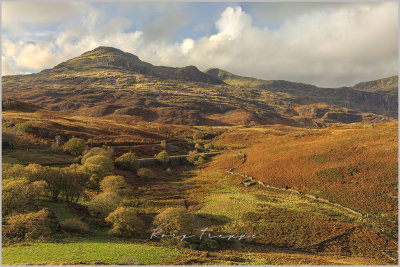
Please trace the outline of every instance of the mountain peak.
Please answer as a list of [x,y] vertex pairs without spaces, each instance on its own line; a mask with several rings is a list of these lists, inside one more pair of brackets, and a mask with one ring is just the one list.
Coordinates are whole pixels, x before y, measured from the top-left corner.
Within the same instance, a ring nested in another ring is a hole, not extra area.
[[196,82],[200,82],[214,84],[222,84],[223,82],[217,78],[213,77],[202,72],[195,66],[188,66],[181,68],[155,66],[149,63],[140,60],[137,56],[113,47],[101,46],[86,52],[77,57],[71,59],[56,66],[52,69],[42,71],[42,73],[61,73],[65,72],[69,73],[78,72],[93,72],[106,70],[110,70],[127,73],[136,74],[142,74],[148,76],[152,76],[164,80],[180,80]]
[[84,53],[80,56],[115,56],[128,57],[138,60],[140,59],[137,56],[130,53],[125,52],[119,49],[112,47],[102,46],[100,46],[90,51]]

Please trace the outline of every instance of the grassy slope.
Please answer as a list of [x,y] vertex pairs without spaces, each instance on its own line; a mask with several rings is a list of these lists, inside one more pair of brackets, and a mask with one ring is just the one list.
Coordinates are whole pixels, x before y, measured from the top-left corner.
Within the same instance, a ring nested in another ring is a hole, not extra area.
[[[386,123],[373,126],[362,124],[355,124],[342,127],[334,127],[318,130],[293,129],[293,132],[273,133],[266,128],[254,136],[259,140],[252,139],[252,133],[248,130],[240,130],[224,134],[222,143],[228,144],[230,140],[235,147],[245,147],[248,139],[253,143],[259,143],[243,151],[247,156],[247,161],[237,169],[238,172],[245,173],[274,186],[283,187],[287,186],[322,197],[360,211],[387,217],[396,221],[397,214],[397,123]],[[236,163],[226,161],[226,163],[221,162],[225,167]]]

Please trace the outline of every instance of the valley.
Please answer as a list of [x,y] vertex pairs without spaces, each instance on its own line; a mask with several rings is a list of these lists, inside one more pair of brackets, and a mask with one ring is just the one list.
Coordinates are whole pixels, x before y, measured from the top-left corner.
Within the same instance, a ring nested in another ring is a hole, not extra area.
[[[240,76],[215,68],[203,72],[193,66],[179,68],[158,66],[142,61],[136,56],[111,47],[100,47],[35,74],[2,76],[2,210],[3,226],[2,263],[8,265],[54,264],[71,265],[210,265],[394,265],[398,263],[398,167],[397,76],[341,88],[326,88],[286,81],[269,81]],[[153,229],[161,225],[167,237],[150,239]],[[230,235],[255,237],[241,240],[223,238]],[[209,229],[212,236],[198,237],[204,229]],[[182,241],[171,236],[195,235]]]

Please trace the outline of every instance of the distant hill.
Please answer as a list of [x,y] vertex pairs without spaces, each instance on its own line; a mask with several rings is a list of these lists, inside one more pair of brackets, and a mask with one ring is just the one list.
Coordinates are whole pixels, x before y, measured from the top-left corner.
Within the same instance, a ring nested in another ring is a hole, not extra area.
[[98,117],[111,116],[129,118],[133,123],[143,121],[187,125],[244,125],[281,124],[315,128],[338,122],[345,123],[364,121],[382,121],[391,120],[387,116],[397,119],[397,91],[384,89],[380,90],[380,85],[388,87],[387,83],[378,83],[371,85],[337,88],[321,88],[311,85],[278,80],[269,81],[236,75],[216,68],[202,72],[193,66],[178,68],[158,66],[142,61],[136,56],[111,47],[99,47],[59,64],[51,69],[47,69],[35,74],[4,76],[2,80],[3,97],[32,104],[42,108],[84,116]]
[[382,92],[391,94],[396,95],[398,94],[398,76],[394,76],[386,78],[371,81],[363,82],[357,84],[352,87],[354,89],[362,91],[371,92]]
[[287,93],[300,98],[303,100],[303,104],[324,103],[331,105],[336,105],[345,108],[357,110],[361,112],[371,112],[390,116],[397,117],[398,101],[398,77],[395,76],[374,81],[360,83],[352,87],[330,88],[322,88],[312,85],[281,80],[264,80],[248,77],[239,76],[217,68],[210,68],[204,72],[219,79],[230,85],[255,88],[272,92],[278,92]]

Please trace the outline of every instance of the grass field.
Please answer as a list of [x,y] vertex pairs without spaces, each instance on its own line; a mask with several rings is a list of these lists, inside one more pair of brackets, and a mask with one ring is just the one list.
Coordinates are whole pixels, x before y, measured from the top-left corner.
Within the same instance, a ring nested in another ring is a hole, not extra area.
[[75,239],[71,242],[59,243],[53,243],[45,242],[35,243],[25,246],[11,246],[2,248],[2,264],[9,265],[44,264],[52,264],[56,265],[65,264],[84,264],[88,265],[97,264],[128,264],[132,265],[139,264],[160,264],[164,262],[169,263],[173,257],[183,255],[178,250],[120,241],[116,240],[88,239]]

